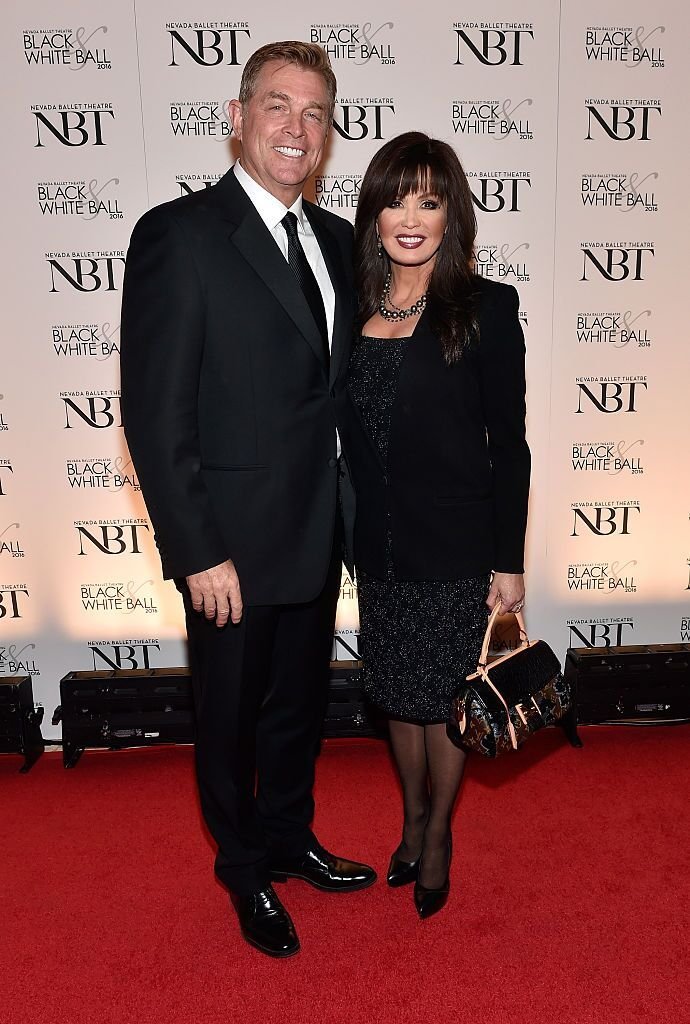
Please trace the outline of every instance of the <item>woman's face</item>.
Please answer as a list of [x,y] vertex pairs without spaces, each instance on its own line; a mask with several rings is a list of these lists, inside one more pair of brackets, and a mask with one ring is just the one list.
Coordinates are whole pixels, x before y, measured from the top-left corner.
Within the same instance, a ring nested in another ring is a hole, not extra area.
[[383,246],[392,262],[405,266],[417,266],[425,264],[434,257],[442,241],[447,222],[446,207],[433,193],[416,192],[395,199],[378,214],[377,227]]

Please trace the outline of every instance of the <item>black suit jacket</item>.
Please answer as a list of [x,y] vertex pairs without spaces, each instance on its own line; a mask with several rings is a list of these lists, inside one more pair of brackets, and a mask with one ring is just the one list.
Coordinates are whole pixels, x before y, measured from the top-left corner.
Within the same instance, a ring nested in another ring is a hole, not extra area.
[[231,170],[214,186],[151,209],[135,226],[129,249],[124,282],[121,334],[122,411],[126,437],[154,528],[165,578],[186,576],[232,558],[238,571],[244,601],[253,605],[311,601],[324,584],[332,547],[337,489],[335,398],[348,363],[353,307],[351,271],[352,228],[349,223],[305,201],[304,210],[318,240],[335,290],[336,303],[330,374],[325,365],[317,326],[291,269]]
[[359,410],[346,388],[339,396],[341,435],[356,495],[354,554],[356,567],[382,579],[386,574],[386,532],[390,523],[395,578],[410,580],[443,580],[464,578],[493,570],[514,573],[522,573],[531,459],[525,436],[525,346],[518,315],[518,295],[514,288],[477,277],[479,342],[454,365],[447,367],[425,312],[419,319],[401,365],[397,395],[392,409],[387,466],[382,462],[365,429]]

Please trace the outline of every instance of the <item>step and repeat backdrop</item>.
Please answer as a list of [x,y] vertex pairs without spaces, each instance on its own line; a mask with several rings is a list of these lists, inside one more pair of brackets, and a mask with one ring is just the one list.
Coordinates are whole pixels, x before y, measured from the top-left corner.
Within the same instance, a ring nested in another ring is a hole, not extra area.
[[[353,220],[361,179],[370,157],[384,141],[405,130],[421,129],[454,144],[468,173],[479,220],[477,271],[518,287],[528,355],[528,428],[534,467],[528,547],[528,624],[561,654],[570,646],[690,641],[690,487],[685,450],[688,362],[684,308],[688,291],[687,106],[690,16],[683,0],[647,2],[520,0],[376,4],[347,0],[327,6],[298,0],[293,4],[174,0],[92,1],[14,0],[4,12],[3,113],[2,371],[0,377],[0,676],[29,673],[48,718],[59,701],[59,679],[69,670],[172,666],[186,663],[181,604],[173,585],[162,581],[150,524],[121,429],[118,355],[121,290],[130,229],[148,207],[214,184],[235,158],[226,104],[237,95],[242,68],[252,50],[273,39],[296,38],[322,43],[330,55],[340,86],[328,157],[307,194],[319,205]],[[356,658],[358,621],[355,584],[344,574],[333,656]],[[228,317],[236,299],[228,281]]]

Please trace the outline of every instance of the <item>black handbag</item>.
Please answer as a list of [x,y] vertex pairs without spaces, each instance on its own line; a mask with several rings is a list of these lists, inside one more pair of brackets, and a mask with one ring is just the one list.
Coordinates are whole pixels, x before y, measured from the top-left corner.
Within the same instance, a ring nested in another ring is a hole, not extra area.
[[520,646],[488,664],[487,659],[492,629],[501,608],[498,602],[490,615],[476,671],[466,677],[453,702],[447,726],[448,736],[459,747],[493,759],[505,751],[517,750],[532,733],[545,726],[558,722],[571,711],[572,704],[570,686],[564,679],[558,658],[544,640],[528,640],[521,614],[516,615],[522,639]]

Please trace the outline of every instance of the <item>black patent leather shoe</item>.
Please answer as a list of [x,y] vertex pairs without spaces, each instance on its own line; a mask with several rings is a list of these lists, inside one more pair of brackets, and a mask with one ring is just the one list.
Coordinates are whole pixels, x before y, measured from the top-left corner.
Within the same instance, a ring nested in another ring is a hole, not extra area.
[[449,876],[452,853],[452,838],[448,839],[448,871],[444,884],[439,888],[426,888],[417,880],[414,887],[414,902],[420,918],[425,920],[438,912],[447,904],[450,888],[450,880]]
[[285,881],[289,878],[301,879],[319,889],[327,891],[348,892],[364,889],[373,884],[377,876],[373,869],[363,864],[337,857],[317,845],[295,858],[275,858],[271,863],[269,875],[275,881]]
[[246,941],[262,952],[270,956],[283,958],[291,956],[299,951],[300,945],[292,920],[270,884],[263,889],[248,895],[232,894],[231,900],[237,912],[242,934]]
[[420,858],[412,862],[400,860],[394,852],[391,858],[387,875],[387,884],[391,887],[400,887],[413,882],[418,878]]

